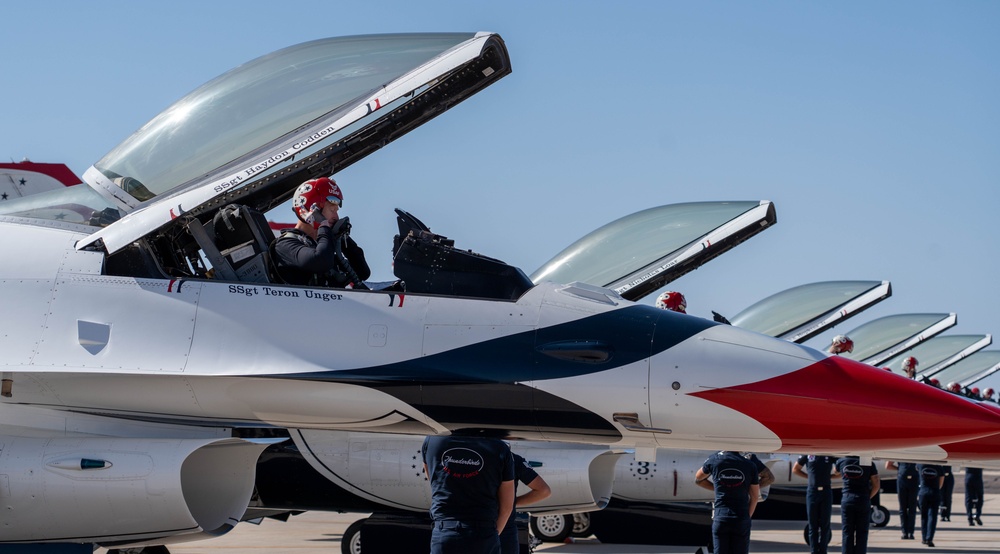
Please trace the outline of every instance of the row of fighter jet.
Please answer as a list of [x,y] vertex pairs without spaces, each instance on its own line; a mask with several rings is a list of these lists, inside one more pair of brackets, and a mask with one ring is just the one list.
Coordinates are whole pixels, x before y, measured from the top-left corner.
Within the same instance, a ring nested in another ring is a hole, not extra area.
[[[406,212],[396,210],[400,232],[393,243],[393,269],[407,290],[322,290],[277,282],[266,270],[271,230],[260,214],[286,202],[302,181],[342,171],[512,72],[504,41],[492,32],[331,38],[289,47],[237,67],[171,105],[84,173],[84,184],[0,202],[0,256],[20,262],[0,267],[6,317],[0,323],[0,493],[4,506],[0,543],[53,543],[72,551],[99,545],[140,547],[219,536],[245,517],[255,486],[267,508],[257,457],[288,434],[300,454],[325,480],[381,505],[424,510],[427,487],[415,468],[407,437],[474,429],[509,438],[538,460],[553,490],[549,510],[597,508],[609,498],[618,457],[633,456],[636,476],[668,466],[671,453],[685,449],[801,453],[856,453],[900,459],[966,459],[1000,432],[999,411],[862,363],[751,330],[635,303],[676,278],[776,223],[771,202],[716,202],[653,208],[603,227],[529,276],[510,264],[462,249]],[[215,216],[232,204],[240,215],[224,234]],[[677,242],[663,234],[680,221],[696,233]],[[321,327],[304,323],[302,315],[328,309]],[[814,337],[823,327],[804,323],[789,332]]]

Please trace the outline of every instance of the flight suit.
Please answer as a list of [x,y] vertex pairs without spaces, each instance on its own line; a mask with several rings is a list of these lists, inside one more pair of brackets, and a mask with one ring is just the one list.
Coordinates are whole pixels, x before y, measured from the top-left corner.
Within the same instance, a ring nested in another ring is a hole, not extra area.
[[797,460],[798,464],[804,467],[808,476],[808,484],[806,498],[807,515],[809,524],[809,542],[812,554],[825,554],[827,550],[827,538],[830,534],[830,530],[833,498],[831,482],[831,470],[836,462],[836,458],[831,456],[821,456],[809,455],[802,456]]
[[500,554],[500,542],[496,526],[499,515],[498,489],[503,481],[513,481],[515,473],[513,457],[508,445],[501,440],[475,437],[451,436],[428,436],[423,443],[422,453],[428,472],[432,492],[431,517],[434,521],[431,540],[431,554]]
[[874,464],[862,465],[857,455],[837,459],[836,467],[842,475],[843,483],[843,491],[841,503],[842,527],[842,554],[866,554],[870,522],[871,504],[871,477],[879,474]]
[[913,539],[914,537],[917,508],[917,495],[919,487],[919,476],[916,469],[916,464],[903,462],[898,462],[897,493],[899,504],[900,522],[904,538]]
[[930,464],[918,464],[916,468],[920,478],[918,497],[918,503],[921,515],[921,521],[922,543],[931,545],[934,537],[941,498],[940,484],[944,474],[944,470],[942,466]]

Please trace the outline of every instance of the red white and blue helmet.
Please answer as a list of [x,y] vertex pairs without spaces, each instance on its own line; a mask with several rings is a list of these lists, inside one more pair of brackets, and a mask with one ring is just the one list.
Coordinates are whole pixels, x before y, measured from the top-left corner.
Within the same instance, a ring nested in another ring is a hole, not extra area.
[[984,398],[988,399],[992,399],[993,396],[995,391],[991,388],[986,388],[983,392],[983,394]]
[[686,314],[686,298],[679,292],[669,291],[665,291],[658,296],[655,303],[658,308],[664,309]]
[[335,202],[341,206],[343,202],[343,195],[341,190],[334,180],[326,177],[322,177],[304,182],[297,188],[293,197],[292,208],[299,219],[306,223],[318,226],[320,222],[314,220],[313,210],[323,207],[324,202]]
[[845,352],[849,353],[853,351],[854,345],[853,341],[845,335],[837,335],[832,339],[832,343],[828,350],[831,353],[836,354],[845,353]]
[[904,372],[908,370],[913,370],[915,371],[918,364],[917,358],[910,356],[903,360],[902,364],[902,368]]

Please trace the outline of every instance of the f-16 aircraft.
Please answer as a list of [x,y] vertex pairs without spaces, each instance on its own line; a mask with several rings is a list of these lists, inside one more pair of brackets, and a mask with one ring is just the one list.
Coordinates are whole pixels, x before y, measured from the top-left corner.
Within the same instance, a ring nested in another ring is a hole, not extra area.
[[56,163],[37,163],[25,160],[21,162],[0,163],[0,203],[38,193],[75,185],[82,181],[64,164]]
[[[5,500],[0,543],[63,543],[69,551],[100,545],[164,544],[224,534],[244,515],[262,443],[231,437],[233,427],[331,429],[427,434],[488,430],[512,438],[582,442],[653,451],[654,447],[804,452],[904,448],[980,437],[1000,431],[1000,415],[933,388],[896,379],[885,372],[752,332],[634,303],[609,289],[577,283],[533,282],[514,266],[463,249],[400,209],[392,265],[405,290],[326,289],[275,282],[268,270],[268,244],[273,236],[261,214],[286,201],[304,180],[337,173],[511,73],[503,39],[490,32],[332,38],[296,45],[253,60],[209,82],[163,111],[84,173],[84,184],[6,202],[0,208],[0,253],[7,262],[0,270],[5,319],[0,324],[0,495]],[[275,328],[273,321],[302,322]]]

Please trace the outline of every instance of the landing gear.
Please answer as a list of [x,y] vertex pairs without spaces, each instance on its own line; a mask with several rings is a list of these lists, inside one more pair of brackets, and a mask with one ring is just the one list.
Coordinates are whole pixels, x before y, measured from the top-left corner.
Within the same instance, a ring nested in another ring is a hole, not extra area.
[[880,528],[887,526],[890,519],[890,513],[888,509],[880,505],[873,505],[870,517],[870,522],[872,526]]
[[344,532],[341,541],[341,550],[342,554],[361,554],[361,529],[367,519],[361,519],[351,524]]
[[583,512],[579,513],[573,514],[573,527],[570,534],[572,537],[581,538],[587,537],[592,534],[591,527],[591,519],[589,513]]
[[[567,537],[573,532],[575,523],[573,515],[542,515],[537,517],[533,516],[530,522],[530,527],[533,534],[544,542],[564,542]],[[588,519],[588,530],[589,528],[589,517]]]

